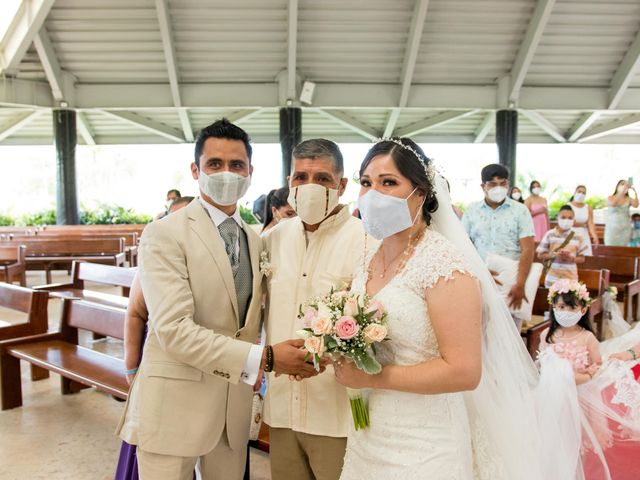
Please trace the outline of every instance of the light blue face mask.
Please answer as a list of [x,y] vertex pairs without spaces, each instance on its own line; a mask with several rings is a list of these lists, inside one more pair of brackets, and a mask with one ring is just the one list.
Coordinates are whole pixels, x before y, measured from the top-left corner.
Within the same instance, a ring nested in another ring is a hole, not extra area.
[[379,240],[386,238],[411,227],[415,222],[421,210],[421,207],[416,215],[412,220],[407,201],[417,189],[416,187],[407,198],[400,198],[384,194],[372,189],[358,199],[358,206],[363,223],[363,227],[368,234]]

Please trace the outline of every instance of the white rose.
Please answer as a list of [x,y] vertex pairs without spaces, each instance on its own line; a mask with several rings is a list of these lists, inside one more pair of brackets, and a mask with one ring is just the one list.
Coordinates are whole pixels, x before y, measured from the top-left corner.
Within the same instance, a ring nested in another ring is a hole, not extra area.
[[311,327],[313,330],[314,334],[318,335],[331,334],[333,327],[331,320],[327,317],[319,317],[314,320]]
[[323,302],[318,302],[317,307],[317,317],[323,317],[330,318],[331,316],[331,311],[329,307]]
[[314,354],[322,355],[324,353],[325,349],[324,341],[324,337],[312,336],[305,340],[304,344],[305,348],[309,353]]
[[356,317],[358,314],[358,302],[356,297],[352,297],[352,298],[347,299],[344,306],[344,310],[343,315],[345,316]]
[[383,341],[387,335],[387,329],[384,325],[376,324],[371,324],[364,328],[364,338],[366,343],[374,343]]

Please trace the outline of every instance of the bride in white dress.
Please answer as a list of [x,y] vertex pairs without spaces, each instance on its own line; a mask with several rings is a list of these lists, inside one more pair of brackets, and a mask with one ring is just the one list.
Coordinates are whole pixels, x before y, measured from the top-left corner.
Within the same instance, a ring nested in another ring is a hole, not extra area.
[[352,284],[352,290],[373,296],[384,305],[388,313],[389,340],[379,347],[376,356],[384,368],[380,374],[370,376],[358,370],[353,363],[340,362],[335,365],[336,380],[347,387],[369,389],[368,404],[371,426],[367,429],[350,432],[341,480],[378,478],[391,479],[464,480],[475,478],[497,480],[540,479],[537,454],[539,446],[532,391],[537,379],[536,371],[487,270],[473,248],[453,211],[441,177],[435,178],[430,161],[413,141],[404,138],[383,140],[369,151],[360,169],[361,194],[358,204],[367,234],[382,240],[379,248],[365,252],[363,263]]

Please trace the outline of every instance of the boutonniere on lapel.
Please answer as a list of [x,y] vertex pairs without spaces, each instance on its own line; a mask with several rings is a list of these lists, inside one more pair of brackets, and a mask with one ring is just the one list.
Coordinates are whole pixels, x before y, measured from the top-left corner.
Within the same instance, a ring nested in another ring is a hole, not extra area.
[[260,254],[260,261],[259,266],[261,274],[267,277],[271,276],[273,272],[271,264],[269,260],[269,255],[267,251],[262,251]]

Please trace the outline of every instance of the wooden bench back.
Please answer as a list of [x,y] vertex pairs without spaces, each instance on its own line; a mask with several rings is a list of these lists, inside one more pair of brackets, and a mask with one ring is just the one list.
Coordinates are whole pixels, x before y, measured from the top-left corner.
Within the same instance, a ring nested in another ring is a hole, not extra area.
[[125,252],[124,238],[111,238],[98,240],[94,239],[54,240],[35,238],[16,240],[6,240],[0,243],[6,245],[26,245],[26,257],[46,256],[44,255],[57,256],[92,255],[111,255]]
[[610,277],[611,281],[620,281],[633,280],[639,278],[640,274],[640,265],[638,257],[621,257],[599,256],[586,256],[585,261],[580,268],[595,270],[599,270],[606,269],[610,271]]
[[126,310],[122,308],[80,300],[64,299],[61,326],[61,331],[65,337],[75,337],[77,343],[77,331],[72,330],[80,329],[119,339],[124,339],[124,327]]
[[84,232],[88,234],[99,233],[105,233],[109,234],[114,233],[124,233],[128,232],[132,233],[136,233],[140,236],[147,224],[117,224],[115,225],[53,225],[44,227],[43,231],[51,233],[72,232]]
[[640,256],[640,247],[616,246],[596,245],[598,246],[593,246],[593,254],[599,256],[626,257],[636,257]]
[[610,278],[610,272],[606,269],[599,270],[583,269],[578,270],[579,281],[585,284],[591,295],[596,295],[597,296],[602,295],[609,286]]
[[135,270],[130,268],[100,264],[96,263],[74,261],[72,265],[72,280],[74,288],[83,289],[85,281],[128,288],[131,288],[135,274]]
[[4,326],[0,326],[0,340],[4,340],[38,334],[46,333],[48,329],[48,302],[49,294],[45,291],[36,291],[27,288],[5,283],[0,283],[0,306],[12,310],[27,313],[27,322]]
[[[101,232],[91,233],[82,231],[60,232],[55,232],[43,231],[36,234],[36,239],[59,240],[88,240],[92,239],[99,240],[114,238],[123,238],[125,241],[125,246],[138,246],[139,235],[134,232],[110,232],[112,233]],[[24,239],[26,236],[13,235],[13,239]],[[34,237],[26,237],[30,238]]]
[[25,245],[8,246],[0,245],[0,264],[19,263],[24,263],[25,259]]

